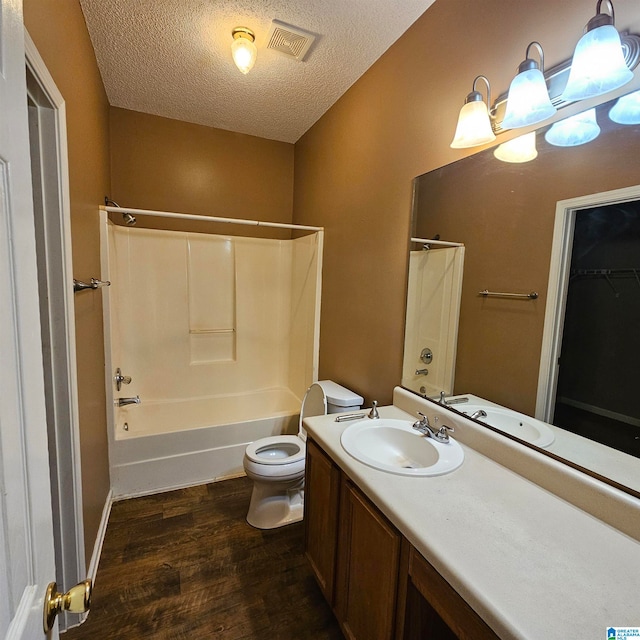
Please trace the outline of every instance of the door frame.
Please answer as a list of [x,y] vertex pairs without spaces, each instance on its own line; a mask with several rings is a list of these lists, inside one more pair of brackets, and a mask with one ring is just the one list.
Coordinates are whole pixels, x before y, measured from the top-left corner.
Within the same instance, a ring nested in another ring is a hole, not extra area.
[[640,185],[633,186],[564,200],[557,202],[555,219],[547,296],[538,383],[535,417],[545,422],[552,423],[556,397],[559,368],[559,359],[562,342],[572,251],[576,212],[580,210],[621,203],[640,199]]
[[[25,28],[25,52],[26,66],[47,104],[45,108],[38,108],[38,119],[43,149],[40,156],[49,166],[41,178],[41,188],[45,195],[42,207],[41,235],[44,247],[42,266],[46,273],[40,275],[41,289],[49,292],[46,312],[51,320],[48,328],[52,343],[56,348],[52,350],[48,394],[52,399],[53,428],[49,432],[50,460],[52,464],[51,482],[57,583],[67,589],[86,578],[86,570],[82,499],[78,397],[72,267],[69,175],[65,102],[27,30]],[[69,623],[62,614],[59,618],[60,629],[64,630]]]

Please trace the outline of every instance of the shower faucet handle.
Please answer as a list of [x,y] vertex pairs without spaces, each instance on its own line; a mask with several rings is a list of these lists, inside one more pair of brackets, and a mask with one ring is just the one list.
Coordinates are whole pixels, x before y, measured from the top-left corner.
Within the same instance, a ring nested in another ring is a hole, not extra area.
[[130,384],[132,378],[129,376],[122,375],[121,369],[117,367],[115,374],[114,379],[116,386],[117,391],[120,391],[122,384]]

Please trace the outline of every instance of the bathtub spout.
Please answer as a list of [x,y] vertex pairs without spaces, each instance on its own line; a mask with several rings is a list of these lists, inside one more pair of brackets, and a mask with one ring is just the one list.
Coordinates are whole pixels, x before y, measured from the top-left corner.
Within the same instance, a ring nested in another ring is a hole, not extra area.
[[115,402],[118,407],[121,407],[126,405],[135,404],[140,404],[141,402],[140,398],[138,395],[134,397],[124,398],[117,398]]

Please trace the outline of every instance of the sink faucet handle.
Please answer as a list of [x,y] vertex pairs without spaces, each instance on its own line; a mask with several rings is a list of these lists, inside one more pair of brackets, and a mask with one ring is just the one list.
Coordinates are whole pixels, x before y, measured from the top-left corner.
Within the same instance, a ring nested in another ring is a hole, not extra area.
[[429,420],[427,416],[423,413],[421,411],[417,411],[417,415],[418,415],[420,419],[417,424],[423,425],[430,426]]
[[368,418],[372,419],[376,419],[379,418],[379,414],[377,408],[378,403],[375,399],[372,403],[372,406],[370,411],[368,414]]
[[443,424],[436,434],[436,438],[440,441],[445,442],[449,442],[449,436],[448,432],[454,432],[455,430],[454,428]]

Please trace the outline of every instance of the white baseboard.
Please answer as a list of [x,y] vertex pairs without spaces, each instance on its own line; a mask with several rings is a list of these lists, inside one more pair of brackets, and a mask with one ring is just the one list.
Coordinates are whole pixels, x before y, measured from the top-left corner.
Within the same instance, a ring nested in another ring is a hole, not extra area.
[[110,489],[103,508],[102,515],[94,545],[93,551],[87,572],[87,576],[94,583],[96,578],[100,557],[103,545],[110,513],[112,505],[114,500],[112,491]]
[[[95,586],[96,577],[101,553],[106,533],[109,518],[112,505],[114,501],[112,491],[109,489],[105,502],[91,558],[87,571],[87,578],[91,580],[92,585]],[[84,624],[90,612],[86,612],[80,615],[77,622],[68,626],[66,631]]]

